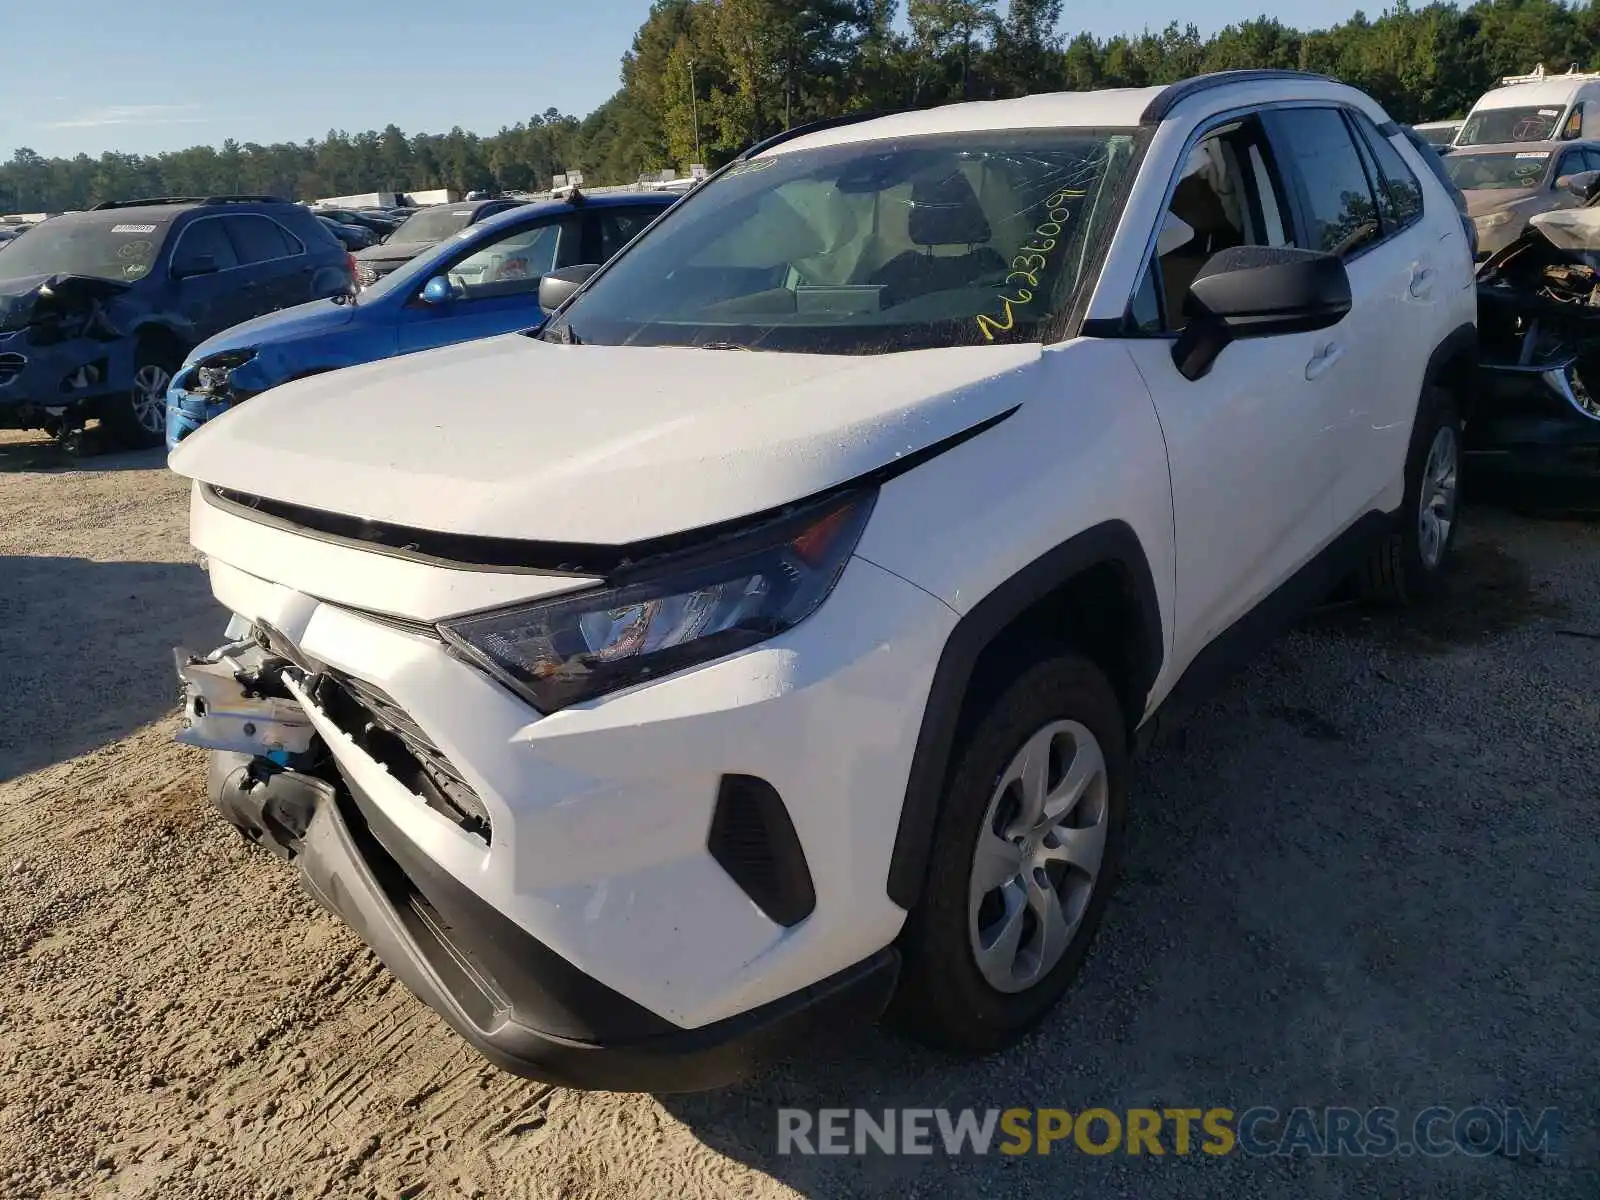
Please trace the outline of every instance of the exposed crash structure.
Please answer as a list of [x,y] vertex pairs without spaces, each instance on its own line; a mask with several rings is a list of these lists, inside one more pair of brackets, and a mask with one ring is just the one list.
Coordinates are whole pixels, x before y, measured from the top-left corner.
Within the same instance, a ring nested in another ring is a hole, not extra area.
[[0,413],[0,423],[44,428],[56,436],[81,426],[85,415],[100,415],[99,403],[117,391],[126,391],[134,371],[134,344],[127,335],[118,302],[130,289],[129,283],[83,275],[59,274],[31,281],[12,291],[0,290],[0,400],[13,390],[19,398]]
[[1593,389],[1600,376],[1600,207],[1548,212],[1532,217],[1524,236],[1490,257],[1478,270],[1481,396],[1474,418],[1467,423],[1464,446],[1470,471],[1515,479],[1522,490],[1600,482],[1600,402]]

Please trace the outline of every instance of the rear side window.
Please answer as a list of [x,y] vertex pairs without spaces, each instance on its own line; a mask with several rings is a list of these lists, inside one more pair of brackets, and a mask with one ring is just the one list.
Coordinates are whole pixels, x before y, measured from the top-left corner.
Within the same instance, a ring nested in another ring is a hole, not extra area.
[[1424,205],[1423,191],[1420,182],[1391,141],[1380,134],[1365,117],[1358,114],[1357,119],[1369,130],[1374,152],[1383,175],[1383,186],[1399,220],[1399,224],[1403,227],[1422,216]]
[[302,249],[277,223],[264,216],[249,214],[239,214],[222,218],[236,248],[240,262],[246,264],[274,260],[300,253]]
[[203,218],[192,222],[182,231],[172,259],[172,269],[176,272],[194,269],[205,259],[210,259],[215,270],[226,270],[239,265],[238,257],[220,218]]
[[662,210],[649,208],[645,209],[606,209],[600,211],[601,261],[610,259],[648,224]]
[[295,228],[290,235],[296,237],[311,248],[317,250],[343,250],[343,244],[334,233],[319,218],[313,217],[307,220],[296,217],[293,221]]
[[1306,248],[1347,256],[1382,236],[1377,206],[1360,156],[1340,111],[1330,108],[1293,108],[1277,111],[1275,123],[1282,148],[1298,169],[1309,228],[1303,238]]
[[1368,156],[1369,167],[1376,165],[1373,180],[1386,233],[1407,227],[1422,216],[1423,196],[1419,181],[1389,139],[1384,137],[1370,119],[1360,112],[1349,111],[1346,115],[1356,129],[1361,143]]

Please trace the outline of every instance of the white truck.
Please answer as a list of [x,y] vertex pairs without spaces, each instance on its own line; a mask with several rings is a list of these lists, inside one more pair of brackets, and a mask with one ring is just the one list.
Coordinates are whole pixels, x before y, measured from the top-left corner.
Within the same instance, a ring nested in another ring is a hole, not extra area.
[[1500,86],[1485,93],[1471,108],[1452,144],[1457,147],[1600,137],[1600,74],[1578,72],[1575,66],[1563,75],[1548,75],[1541,63],[1527,75],[1502,77]]
[[1438,588],[1456,533],[1460,418],[1475,364],[1475,296],[1468,238],[1452,199],[1416,147],[1369,96],[1320,76],[1244,70],[1158,88],[1033,96],[798,129],[751,150],[682,199],[603,267],[579,264],[545,276],[540,303],[560,308],[542,329],[297,381],[200,429],[170,459],[192,481],[192,538],[233,621],[227,646],[178,661],[191,694],[184,740],[213,749],[213,802],[246,835],[292,859],[304,882],[467,1040],[503,1068],[575,1086],[676,1091],[719,1085],[790,1049],[818,1025],[889,1015],[932,1044],[975,1053],[1009,1044],[1048,1015],[1085,958],[1124,851],[1133,752],[1351,571],[1365,593],[1398,602]]

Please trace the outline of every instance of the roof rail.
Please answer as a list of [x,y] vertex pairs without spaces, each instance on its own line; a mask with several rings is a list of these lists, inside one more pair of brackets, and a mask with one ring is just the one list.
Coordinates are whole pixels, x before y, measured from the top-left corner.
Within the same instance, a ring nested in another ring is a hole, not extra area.
[[1338,82],[1329,76],[1295,70],[1273,69],[1236,69],[1203,74],[1169,85],[1150,101],[1139,119],[1142,125],[1154,125],[1165,119],[1179,103],[1197,94],[1215,88],[1238,83],[1279,80]]
[[816,132],[894,115],[907,109],[848,114],[819,120],[785,130],[751,146],[737,156],[736,161],[744,161],[790,140]]
[[172,196],[139,198],[127,200],[106,201],[95,205],[91,211],[111,210],[125,208],[180,204],[217,205],[232,203],[264,203],[285,204],[290,202],[280,197],[263,195],[215,195],[211,196]]

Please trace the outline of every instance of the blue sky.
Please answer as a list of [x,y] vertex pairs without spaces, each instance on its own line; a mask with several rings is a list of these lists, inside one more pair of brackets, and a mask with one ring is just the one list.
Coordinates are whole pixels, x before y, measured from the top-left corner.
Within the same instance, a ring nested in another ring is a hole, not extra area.
[[[22,145],[49,156],[108,150],[149,153],[235,137],[242,141],[299,141],[338,128],[353,132],[394,122],[407,131],[445,131],[454,125],[485,134],[550,107],[585,115],[618,87],[620,59],[649,8],[649,0],[121,0],[19,0],[0,5],[0,162]],[[1068,0],[1068,27],[1104,35],[1192,19],[1205,33],[1261,12],[1266,0],[1151,0],[1135,5],[1108,0]],[[1354,0],[1286,0],[1275,8],[1281,20],[1305,29],[1345,19]]]

